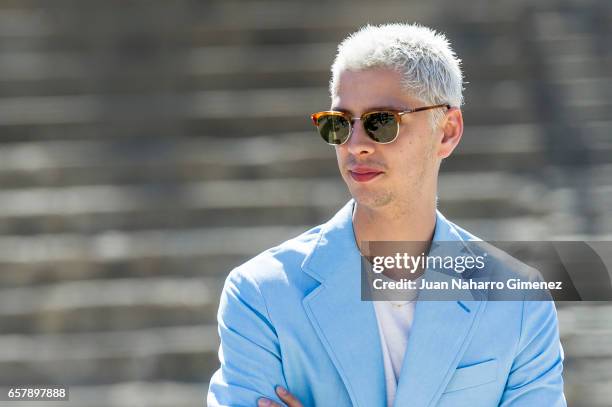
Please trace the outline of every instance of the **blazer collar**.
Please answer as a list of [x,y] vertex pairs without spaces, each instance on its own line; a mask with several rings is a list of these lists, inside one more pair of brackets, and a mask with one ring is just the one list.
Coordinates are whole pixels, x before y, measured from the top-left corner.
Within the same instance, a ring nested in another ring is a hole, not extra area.
[[[355,201],[351,198],[329,221],[322,225],[317,241],[312,250],[307,255],[302,263],[302,269],[309,275],[321,283],[325,281],[331,273],[337,273],[338,269],[329,266],[338,262],[351,260],[355,261],[355,256],[361,256],[356,243],[352,220],[353,209]],[[440,211],[436,209],[436,223],[430,253],[433,254],[440,246],[440,242],[460,242],[457,247],[471,253],[470,248],[455,227]]]
[[[372,302],[361,300],[361,256],[355,240],[352,221],[354,202],[352,199],[331,219],[321,227],[317,242],[302,264],[303,271],[321,283],[302,300],[309,319],[344,383],[354,406],[386,405],[384,368],[377,322]],[[427,406],[435,403],[451,377],[465,348],[469,336],[478,320],[484,306],[482,301],[425,301],[417,301],[413,325],[396,394],[396,405]],[[448,241],[463,241],[459,231],[437,210],[435,231],[431,250],[435,251],[439,242]],[[427,269],[425,276],[432,279],[447,279],[446,275]],[[461,250],[470,250],[463,244]]]
[[342,380],[350,397],[352,405],[364,407],[386,405],[386,397],[384,377],[384,368],[375,313],[371,302],[361,301],[361,256],[355,241],[352,222],[353,201],[351,200],[329,221],[323,225],[315,247],[302,263],[303,272],[322,283],[303,299],[303,305],[306,313]]

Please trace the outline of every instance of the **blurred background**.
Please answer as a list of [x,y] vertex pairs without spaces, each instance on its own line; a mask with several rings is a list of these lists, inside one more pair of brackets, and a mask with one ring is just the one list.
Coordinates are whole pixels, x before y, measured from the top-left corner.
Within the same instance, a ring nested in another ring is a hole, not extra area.
[[[367,22],[416,21],[445,32],[462,60],[466,78],[465,133],[459,149],[443,165],[440,181],[440,209],[452,220],[487,240],[612,239],[612,1],[445,0],[421,1],[235,1],[0,0],[0,384],[53,383],[71,386],[69,406],[202,406],[210,377],[218,366],[215,316],[222,283],[230,270],[253,255],[328,219],[350,198],[337,172],[334,150],[323,143],[312,127],[308,114],[329,107],[327,84],[336,46],[342,38]],[[562,341],[565,351],[565,390],[570,406],[612,406],[612,306],[608,303],[559,303],[558,308]]]

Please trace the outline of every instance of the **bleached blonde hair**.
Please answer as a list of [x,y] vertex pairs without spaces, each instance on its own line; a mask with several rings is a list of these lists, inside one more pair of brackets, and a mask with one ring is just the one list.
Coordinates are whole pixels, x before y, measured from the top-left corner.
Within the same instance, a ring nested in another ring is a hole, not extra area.
[[[343,40],[338,47],[336,56],[331,69],[332,73],[329,88],[332,97],[336,94],[340,72],[347,70],[357,71],[373,68],[389,68],[398,71],[402,76],[402,88],[410,95],[428,104],[438,104],[447,103],[454,107],[460,107],[463,103],[463,79],[460,65],[461,61],[452,50],[449,42],[445,35],[427,27],[417,24],[391,23],[379,25],[366,25]],[[444,115],[444,109],[432,109],[431,114],[432,129],[436,127]]]

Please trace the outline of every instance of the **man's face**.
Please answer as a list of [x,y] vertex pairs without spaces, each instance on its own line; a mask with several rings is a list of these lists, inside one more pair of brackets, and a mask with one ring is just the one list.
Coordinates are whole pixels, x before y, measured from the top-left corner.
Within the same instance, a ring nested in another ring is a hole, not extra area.
[[[439,140],[432,131],[428,111],[422,111],[401,116],[399,135],[396,140],[388,144],[378,144],[368,137],[360,120],[355,121],[352,134],[346,143],[335,147],[340,172],[349,189],[352,196],[359,204],[373,209],[392,205],[403,207],[411,203],[415,203],[435,192],[439,162],[437,147]],[[389,69],[377,68],[360,71],[343,71],[339,76],[337,92],[332,98],[332,110],[344,110],[356,118],[367,111],[383,109],[404,110],[425,106],[423,102],[406,94],[401,88],[400,83],[401,77],[399,73]]]

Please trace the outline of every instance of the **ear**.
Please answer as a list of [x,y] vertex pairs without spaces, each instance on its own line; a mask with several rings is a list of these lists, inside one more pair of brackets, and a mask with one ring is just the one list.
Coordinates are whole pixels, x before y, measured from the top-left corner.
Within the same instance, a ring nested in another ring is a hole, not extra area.
[[462,136],[463,130],[463,121],[461,109],[453,107],[447,111],[445,117],[442,122],[441,127],[442,133],[439,140],[437,155],[441,159],[448,158],[458,144]]

